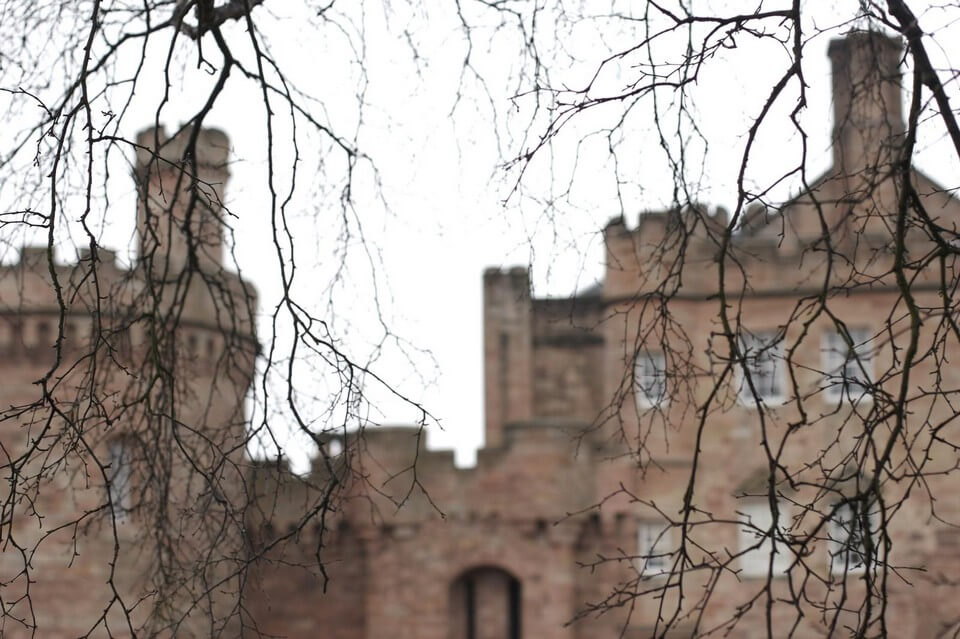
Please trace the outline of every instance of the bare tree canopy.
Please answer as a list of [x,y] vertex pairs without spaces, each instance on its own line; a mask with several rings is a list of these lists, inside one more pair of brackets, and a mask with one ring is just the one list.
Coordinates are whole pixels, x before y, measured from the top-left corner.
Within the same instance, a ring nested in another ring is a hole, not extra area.
[[[306,568],[330,597],[315,607],[345,614],[336,637],[379,627],[344,583],[361,583],[372,543],[480,530],[466,508],[514,513],[521,539],[544,539],[550,524],[573,526],[563,555],[586,576],[570,578],[569,633],[618,632],[625,636],[957,636],[960,617],[951,603],[960,562],[956,357],[960,203],[954,197],[960,146],[953,46],[959,7],[950,3],[685,2],[681,0],[593,3],[462,0],[437,8],[424,3],[248,0],[0,1],[0,368],[5,378],[0,390],[0,632],[5,636],[228,636],[270,634],[257,593],[291,587],[285,568]],[[372,209],[391,211],[374,120],[402,123],[420,116],[390,109],[397,49],[466,140],[479,134],[497,148],[489,201],[522,231],[538,287],[569,263],[603,262],[603,284],[563,300],[531,298],[529,270],[490,271],[484,281],[485,430],[491,460],[519,441],[568,474],[550,485],[544,473],[521,488],[492,473],[489,485],[439,468],[450,460],[422,446],[431,410],[396,382],[389,361],[415,362],[422,353],[395,332],[384,309],[390,267],[366,227]],[[523,620],[532,587],[514,572],[492,565],[461,565],[444,586],[451,623],[472,632],[483,587],[496,594],[512,638],[535,630]],[[225,112],[262,133],[261,160],[237,167],[227,133],[211,126]],[[256,249],[271,272],[258,295],[234,236],[264,218]],[[296,435],[316,449],[309,474],[294,477],[278,455]],[[419,416],[412,429],[384,429],[375,399],[387,397]],[[265,210],[248,211],[224,191],[238,170],[245,189],[265,193]],[[829,58],[831,79],[810,70]],[[608,220],[597,253],[597,216]],[[295,33],[316,48],[290,47]],[[525,561],[517,544],[502,555]],[[400,48],[376,52],[382,38]]]

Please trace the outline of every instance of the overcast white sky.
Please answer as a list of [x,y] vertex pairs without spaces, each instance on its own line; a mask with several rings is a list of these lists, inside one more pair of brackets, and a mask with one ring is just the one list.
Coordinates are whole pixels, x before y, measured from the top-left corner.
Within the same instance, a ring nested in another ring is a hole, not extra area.
[[[299,3],[268,1],[254,12],[276,59],[294,86],[319,100],[314,109],[348,137],[357,130],[357,92],[363,91],[363,121],[357,142],[377,163],[379,185],[365,168],[353,188],[366,245],[351,240],[347,279],[328,308],[322,291],[338,263],[340,216],[336,188],[315,167],[325,162],[334,176],[340,158],[303,137],[300,186],[290,209],[298,250],[298,292],[304,299],[316,298],[318,315],[332,313],[344,344],[361,358],[384,331],[372,300],[376,294],[385,324],[411,347],[401,350],[390,341],[376,365],[379,374],[428,408],[443,424],[429,429],[429,446],[456,449],[458,463],[469,464],[482,440],[481,282],[484,268],[531,264],[537,295],[566,295],[602,277],[601,227],[620,212],[605,139],[594,136],[578,147],[576,142],[611,118],[617,107],[590,116],[557,140],[556,146],[530,169],[524,194],[509,196],[515,175],[499,166],[515,150],[530,101],[511,102],[510,76],[519,67],[515,35],[478,31],[473,55],[488,92],[469,74],[460,82],[466,43],[452,6],[423,8],[369,1],[339,28],[319,24]],[[772,84],[788,65],[788,56],[770,43],[760,46],[745,37],[706,67],[690,95],[709,147],[699,189],[701,201],[730,207],[735,199],[734,181],[751,116],[758,112]],[[262,339],[270,334],[267,316],[278,299],[276,256],[269,245],[269,203],[265,181],[266,140],[264,109],[256,87],[236,76],[206,122],[230,135],[235,161],[226,200],[236,216],[236,253],[241,269],[260,291]],[[640,212],[670,204],[672,183],[649,118],[652,102],[643,104],[623,143],[620,172],[628,223],[633,226]],[[826,169],[831,115],[827,47],[830,37],[824,34],[808,45],[805,69],[810,91],[803,121],[811,135],[810,175]],[[750,176],[761,185],[797,160],[798,146],[785,117],[793,103],[789,98],[762,131]],[[170,101],[161,118],[170,129],[194,111],[212,76],[188,61],[183,77],[173,78]],[[152,123],[162,85],[159,81],[164,48],[158,39],[124,128],[128,136]],[[571,64],[557,56],[554,84],[582,82],[602,51],[595,28],[586,24],[562,44],[582,61]],[[116,187],[104,243],[129,251],[134,221],[133,186]],[[947,186],[956,185],[957,161],[930,127],[920,166]],[[410,408],[374,390],[380,413],[369,414],[374,423],[405,423],[418,417]],[[851,1],[812,3],[819,26],[840,25]],[[289,165],[288,129],[280,108],[276,122],[280,166]],[[600,80],[605,86],[618,87],[631,76],[629,60]],[[752,12],[757,2],[697,2],[697,11],[709,11],[711,5]],[[636,41],[626,28],[602,34],[612,44]],[[286,452],[303,468],[303,445],[295,438],[288,441]],[[327,380],[299,381],[322,398]],[[943,22],[939,13],[924,13],[921,24]],[[230,27],[231,42],[242,43],[242,30]],[[947,64],[951,52],[934,49],[937,59]],[[553,194],[556,215],[543,214]],[[455,110],[457,86],[464,92]]]

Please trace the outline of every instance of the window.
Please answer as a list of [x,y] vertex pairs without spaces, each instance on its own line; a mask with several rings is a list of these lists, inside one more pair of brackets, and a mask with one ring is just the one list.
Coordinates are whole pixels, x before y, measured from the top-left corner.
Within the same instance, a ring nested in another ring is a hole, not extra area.
[[126,519],[132,508],[132,486],[131,457],[128,444],[121,438],[110,440],[108,450],[108,460],[109,464],[108,473],[108,490],[113,509],[113,515],[118,522]]
[[[782,379],[783,343],[777,332],[766,332],[750,333],[741,334],[740,343],[745,360],[745,367],[750,376],[757,398],[768,403],[781,403],[784,398],[784,380]],[[756,401],[753,393],[744,373],[741,377],[739,397],[742,404],[752,404]]]
[[51,334],[51,327],[49,322],[45,320],[39,320],[34,325],[34,330],[32,335],[27,334],[25,344],[28,348],[39,348],[52,347],[55,342]]
[[637,404],[640,409],[653,407],[662,404],[666,398],[666,388],[665,359],[663,353],[642,352],[637,355],[635,365],[635,392]]
[[854,401],[870,398],[867,387],[873,372],[873,354],[871,346],[872,336],[868,328],[851,328],[847,330],[850,338],[849,344],[843,334],[837,331],[830,331],[825,334],[823,341],[823,363],[826,379],[825,395],[828,400],[840,402],[845,396]]
[[874,564],[878,562],[879,554],[878,543],[879,537],[878,512],[872,509],[864,513],[862,501],[844,502],[837,507],[828,525],[829,553],[831,573],[835,575],[854,574],[862,573],[866,567],[869,541]]
[[670,571],[670,556],[668,531],[660,522],[639,522],[637,534],[637,568],[643,576],[654,576],[666,574]]
[[[759,497],[746,500],[739,507],[741,524],[738,537],[741,567],[745,576],[767,576],[770,565],[770,555],[774,548],[774,541],[770,536],[773,519],[770,504],[766,497]],[[786,574],[792,560],[792,555],[786,543],[785,534],[789,526],[790,515],[789,504],[782,500],[778,500],[778,524],[776,532],[776,553],[773,560],[773,576],[780,576]]]

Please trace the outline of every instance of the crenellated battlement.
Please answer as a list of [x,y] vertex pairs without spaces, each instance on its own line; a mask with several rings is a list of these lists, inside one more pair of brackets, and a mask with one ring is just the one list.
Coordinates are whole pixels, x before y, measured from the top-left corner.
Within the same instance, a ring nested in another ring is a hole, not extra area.
[[[368,427],[360,434],[351,432],[338,454],[330,457],[329,465],[337,473],[345,469],[345,454],[351,457],[351,475],[346,478],[348,495],[365,495],[364,500],[348,500],[341,517],[353,528],[410,525],[445,518],[472,520],[494,517],[503,521],[540,519],[551,521],[589,506],[598,497],[594,466],[604,453],[586,445],[576,458],[570,458],[576,438],[588,424],[571,419],[544,418],[505,425],[503,447],[480,449],[475,467],[457,468],[452,451],[426,449],[424,432],[417,426]],[[250,476],[258,497],[257,511],[273,513],[272,530],[283,531],[304,513],[304,505],[317,502],[329,486],[328,462],[316,457],[307,476],[296,476],[285,460],[262,460],[250,463]],[[371,507],[390,514],[389,522],[370,520]],[[403,508],[397,510],[395,505],[403,500]],[[415,478],[421,485],[410,486]]]
[[[178,172],[186,161],[190,161],[198,168],[220,172],[225,179],[228,174],[230,147],[229,138],[223,131],[213,128],[204,128],[198,131],[195,140],[190,139],[195,131],[191,128],[181,129],[172,136],[168,135],[164,127],[155,128],[151,127],[137,134],[137,170],[142,177],[144,171],[169,170]],[[194,154],[189,153],[190,143],[194,142]]]
[[[720,277],[719,264],[721,252],[725,261],[724,286],[748,297],[791,294],[808,290],[825,277],[828,267],[836,286],[855,291],[858,283],[874,288],[893,285],[892,274],[895,241],[890,211],[896,209],[896,192],[893,180],[885,180],[871,187],[869,198],[849,199],[848,181],[829,172],[812,186],[811,192],[791,200],[775,212],[757,203],[744,210],[725,247],[723,239],[730,221],[729,213],[720,207],[711,211],[698,205],[682,209],[641,213],[635,226],[630,228],[622,217],[613,218],[604,229],[606,268],[602,291],[605,304],[647,298],[702,299],[716,294]],[[946,191],[919,172],[912,173],[916,188],[927,210],[938,211],[937,224],[951,233],[960,227],[960,218]],[[922,254],[934,248],[931,239],[911,223],[905,239],[909,250]],[[828,224],[829,250],[837,259],[829,260],[823,225]],[[934,273],[920,274],[919,279],[935,278]],[[745,278],[751,285],[743,287]]]
[[606,267],[603,292],[605,298],[612,299],[651,294],[664,294],[677,287],[681,279],[685,290],[709,289],[710,283],[701,281],[705,273],[715,266],[723,236],[729,221],[729,214],[725,209],[718,207],[712,211],[701,205],[692,205],[681,209],[642,212],[633,228],[629,227],[623,217],[613,218],[605,228]]

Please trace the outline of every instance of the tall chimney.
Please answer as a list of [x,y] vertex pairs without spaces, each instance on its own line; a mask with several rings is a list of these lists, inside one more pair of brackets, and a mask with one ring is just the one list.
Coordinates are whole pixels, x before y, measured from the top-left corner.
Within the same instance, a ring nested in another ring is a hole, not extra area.
[[137,223],[139,242],[138,258],[145,263],[152,278],[175,279],[185,268],[216,269],[222,264],[223,240],[222,200],[228,176],[229,140],[224,132],[214,129],[203,129],[198,132],[194,148],[189,148],[193,129],[188,126],[169,139],[163,128],[144,130],[137,135],[137,164],[138,202]]
[[872,180],[873,176],[894,161],[904,130],[902,113],[901,76],[899,65],[902,51],[901,41],[874,31],[857,31],[830,42],[828,52],[832,65],[834,106],[833,147],[834,171],[839,174]]

